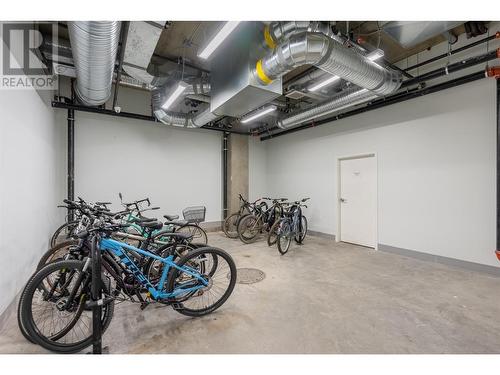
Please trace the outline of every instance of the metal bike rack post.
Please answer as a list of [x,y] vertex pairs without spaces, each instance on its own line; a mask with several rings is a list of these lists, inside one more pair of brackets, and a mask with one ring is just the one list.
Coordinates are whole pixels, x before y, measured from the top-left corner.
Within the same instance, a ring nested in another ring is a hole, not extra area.
[[98,236],[94,236],[91,246],[92,274],[91,294],[92,306],[92,337],[93,347],[92,354],[102,354],[102,327],[101,323],[102,309],[102,304],[103,300],[102,296],[101,273],[101,254],[99,246]]

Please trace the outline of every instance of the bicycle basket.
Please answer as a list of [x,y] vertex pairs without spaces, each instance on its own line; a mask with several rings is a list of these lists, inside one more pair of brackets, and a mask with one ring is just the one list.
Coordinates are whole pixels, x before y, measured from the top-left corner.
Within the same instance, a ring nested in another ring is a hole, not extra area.
[[183,210],[183,214],[184,220],[189,221],[187,222],[199,223],[204,221],[205,219],[206,207],[204,206],[191,206],[193,207],[188,207]]

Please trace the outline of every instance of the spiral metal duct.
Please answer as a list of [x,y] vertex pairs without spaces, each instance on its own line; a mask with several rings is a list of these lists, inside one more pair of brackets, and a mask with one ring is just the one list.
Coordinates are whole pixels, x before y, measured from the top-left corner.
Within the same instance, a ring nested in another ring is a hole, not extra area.
[[349,107],[363,103],[377,97],[377,95],[366,89],[361,89],[356,87],[345,90],[337,94],[332,98],[322,103],[313,106],[306,109],[295,112],[288,116],[281,119],[277,122],[278,128],[287,129],[304,122],[312,120],[318,117],[333,113]]
[[358,86],[368,89],[378,95],[386,95],[394,92],[400,87],[402,80],[401,73],[384,68],[374,63],[361,54],[343,45],[322,33],[301,32],[292,35],[285,41],[279,44],[275,49],[262,59],[258,61],[254,70],[254,74],[262,83],[266,84],[300,66],[307,64],[313,65],[331,74],[336,75]]
[[75,91],[78,99],[83,103],[90,106],[95,106],[103,104],[108,100],[111,94],[113,75],[119,40],[121,23],[118,21],[73,21],[68,23],[68,27],[74,63],[77,77]]
[[196,115],[172,112],[163,110],[161,107],[165,99],[163,93],[165,90],[162,88],[154,88],[152,94],[153,112],[157,119],[163,123],[174,126],[192,128],[199,128],[219,118],[220,116],[210,113],[210,106],[208,106],[202,111]]

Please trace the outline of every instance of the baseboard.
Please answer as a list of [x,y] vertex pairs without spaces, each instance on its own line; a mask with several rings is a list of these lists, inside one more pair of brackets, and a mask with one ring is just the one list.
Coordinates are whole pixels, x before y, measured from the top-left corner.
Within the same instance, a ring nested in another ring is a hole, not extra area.
[[[491,266],[473,262],[447,257],[401,248],[383,244],[378,244],[378,250],[384,252],[405,256],[421,260],[453,266],[467,270],[486,274],[497,277],[500,277],[500,267]],[[308,234],[328,239],[335,240],[335,235],[322,232],[309,230]]]
[[471,271],[479,272],[498,277],[500,277],[500,267],[496,267],[463,260],[431,254],[392,246],[383,244],[378,244],[378,250],[381,251],[423,260],[457,267]]
[[213,221],[211,222],[204,222],[200,223],[200,226],[207,232],[212,232],[221,231],[222,229],[222,221]]
[[335,235],[322,232],[310,230],[308,230],[308,234],[311,235],[315,236],[332,240],[335,240]]

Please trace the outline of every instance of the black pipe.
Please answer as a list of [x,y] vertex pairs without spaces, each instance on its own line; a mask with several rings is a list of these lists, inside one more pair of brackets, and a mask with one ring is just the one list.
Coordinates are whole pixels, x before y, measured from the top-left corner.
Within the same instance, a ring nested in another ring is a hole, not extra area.
[[366,106],[321,120],[303,125],[260,138],[261,141],[263,141],[302,130],[326,124],[355,115],[373,110],[409,100],[418,97],[423,96],[457,86],[478,80],[486,77],[484,70],[482,70],[475,73],[436,85],[421,89],[414,89],[404,93],[399,93],[389,97],[372,102]]
[[497,218],[496,223],[496,250],[500,250],[500,80],[497,78],[496,85],[496,95],[497,95],[496,99],[497,105],[497,142],[496,146],[497,152],[496,167],[497,183],[496,188],[497,192],[496,213]]
[[228,216],[228,193],[227,195],[228,189],[228,150],[229,140],[230,134],[227,132],[223,133],[222,151],[222,155],[223,187],[223,219],[226,219]]
[[[62,102],[63,101],[53,100],[52,103],[52,107],[55,108],[72,109],[76,111],[88,112],[93,113],[119,117],[131,118],[134,119],[147,121],[158,122],[157,117],[122,111],[118,112],[113,111],[115,110],[111,110],[95,107],[90,107],[74,104]],[[239,134],[248,135],[248,132],[242,132],[234,130],[230,130],[221,128],[210,127],[205,125],[200,128],[204,129]]]
[[495,34],[490,36],[469,44],[465,46],[459,48],[455,50],[450,51],[450,53],[444,53],[442,54],[422,62],[411,66],[403,70],[407,72],[409,71],[428,64],[439,60],[449,56],[463,51],[481,44],[500,37],[500,31]]
[[130,23],[129,21],[123,21],[122,24],[121,34],[120,38],[121,42],[121,47],[119,56],[118,61],[117,74],[115,83],[115,87],[112,107],[113,111],[115,108],[117,103],[118,93],[122,73],[122,69],[124,57],[125,50],[128,36],[128,32]]
[[435,79],[445,75],[450,74],[463,69],[470,67],[493,60],[498,58],[498,53],[496,49],[483,55],[473,57],[438,69],[432,71],[409,80],[404,81],[401,87],[405,87],[422,82],[429,80]]
[[[73,202],[74,198],[74,147],[75,137],[74,128],[75,118],[74,109],[68,107],[67,114],[67,199]],[[68,221],[73,221],[74,217],[73,210],[68,209]],[[73,102],[75,97],[74,90],[74,82],[72,79],[71,84],[71,92],[72,100]]]

